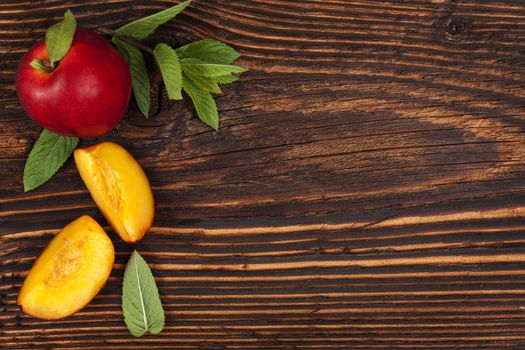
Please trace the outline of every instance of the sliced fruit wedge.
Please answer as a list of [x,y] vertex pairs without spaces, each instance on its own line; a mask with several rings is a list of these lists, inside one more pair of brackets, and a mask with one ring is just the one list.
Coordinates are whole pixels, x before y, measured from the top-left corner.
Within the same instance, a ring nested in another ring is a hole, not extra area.
[[82,216],[63,228],[51,241],[34,264],[23,284],[17,300],[18,304],[26,314],[43,319],[58,319],[71,315],[86,306],[103,287],[111,272],[114,260],[114,248],[112,242],[103,229],[95,220],[88,216]]
[[133,242],[140,240],[151,226],[154,218],[154,203],[153,194],[148,180],[142,168],[129,152],[119,145],[111,142],[103,142],[92,146],[76,149],[74,153],[75,161],[81,177],[97,205],[112,227],[124,241]]

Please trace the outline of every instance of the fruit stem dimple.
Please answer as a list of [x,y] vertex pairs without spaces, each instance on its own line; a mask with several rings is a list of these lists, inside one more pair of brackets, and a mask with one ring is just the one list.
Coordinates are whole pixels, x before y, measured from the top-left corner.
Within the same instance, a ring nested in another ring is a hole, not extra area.
[[48,59],[43,59],[35,58],[28,64],[32,67],[39,70],[44,71],[48,73],[52,72],[55,68],[52,62]]

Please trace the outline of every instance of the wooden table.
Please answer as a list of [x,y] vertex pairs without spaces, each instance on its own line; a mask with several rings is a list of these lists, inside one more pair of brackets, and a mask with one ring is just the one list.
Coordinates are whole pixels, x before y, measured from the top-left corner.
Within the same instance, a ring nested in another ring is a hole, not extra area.
[[[209,36],[227,42],[243,54],[239,62],[250,69],[238,83],[228,86],[217,100],[222,118],[220,132],[213,132],[196,119],[188,102],[169,102],[153,72],[155,115],[145,120],[133,102],[119,129],[100,139],[121,143],[135,155],[150,177],[156,197],[156,220],[145,240],[137,245],[125,244],[110,230],[118,254],[109,283],[86,309],[73,316],[53,323],[30,318],[18,310],[15,301],[20,285],[35,259],[59,228],[84,213],[107,225],[87,192],[71,159],[53,180],[33,192],[23,193],[22,176],[25,159],[41,129],[24,115],[14,91],[15,68],[22,55],[70,7],[84,27],[115,27],[172,5],[173,1],[5,1],[0,4],[1,87],[0,92],[0,348],[5,349],[517,349],[525,349],[525,3],[520,0],[481,1],[401,0],[379,1],[197,0],[177,19],[160,28],[147,44],[163,41],[174,45]],[[167,314],[167,324],[162,334],[134,339],[123,324],[120,305],[123,268],[133,248],[140,251],[153,268]]]

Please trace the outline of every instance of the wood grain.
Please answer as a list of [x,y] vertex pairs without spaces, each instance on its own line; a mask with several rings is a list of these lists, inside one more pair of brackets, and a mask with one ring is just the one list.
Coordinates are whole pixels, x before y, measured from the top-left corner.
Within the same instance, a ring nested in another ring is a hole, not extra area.
[[[525,349],[525,5],[524,1],[436,0],[355,1],[351,0],[194,1],[177,19],[161,27],[148,43],[167,42],[174,45],[205,37],[223,40],[242,53],[239,63],[251,69],[239,82],[225,88],[217,100],[223,120],[217,134],[198,122],[188,102],[169,102],[158,83],[158,73],[153,73],[155,116],[144,120],[133,102],[119,129],[100,139],[117,141],[133,153],[144,167],[154,187],[157,204],[154,226],[141,244],[127,245],[111,232],[117,251],[115,268],[107,285],[87,308],[64,320],[49,322],[26,317],[16,308],[16,294],[33,261],[57,230],[78,216],[87,213],[106,225],[84,187],[71,160],[53,180],[34,192],[22,192],[23,163],[40,129],[23,114],[14,91],[15,68],[23,53],[70,7],[83,27],[114,27],[169,6],[172,1],[39,1],[6,0],[0,4],[0,107],[0,349],[462,349]],[[167,313],[167,326],[162,334],[135,339],[128,334],[121,317],[120,298],[123,267],[133,248],[138,249],[152,266]],[[98,140],[83,140],[84,146]]]

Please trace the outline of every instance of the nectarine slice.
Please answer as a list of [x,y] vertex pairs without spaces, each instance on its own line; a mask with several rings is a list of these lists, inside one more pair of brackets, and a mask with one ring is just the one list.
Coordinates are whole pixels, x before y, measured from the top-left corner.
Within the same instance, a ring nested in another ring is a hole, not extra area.
[[23,284],[18,297],[17,302],[26,314],[43,319],[59,319],[73,314],[88,304],[104,285],[111,272],[114,260],[114,248],[112,242],[99,224],[89,216],[82,216],[63,228],[51,241],[34,264]]
[[142,168],[128,151],[119,145],[111,142],[103,142],[89,147],[76,149],[74,153],[75,161],[80,174],[93,199],[114,230],[124,241],[133,242],[140,240],[151,226],[154,218],[154,201],[152,191],[148,180]]

